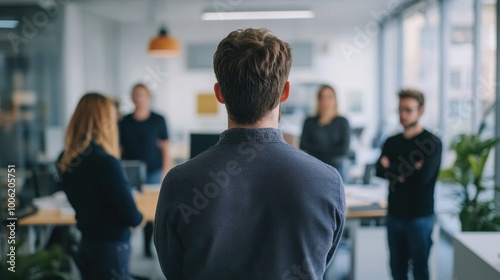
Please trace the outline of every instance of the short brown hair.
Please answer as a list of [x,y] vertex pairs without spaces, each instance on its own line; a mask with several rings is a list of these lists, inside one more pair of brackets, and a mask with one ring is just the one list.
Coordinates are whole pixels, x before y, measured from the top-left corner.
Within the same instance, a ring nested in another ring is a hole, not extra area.
[[425,100],[424,95],[421,91],[414,89],[403,89],[398,92],[399,99],[408,98],[412,98],[417,100],[419,104],[419,107],[423,107],[425,104]]
[[268,29],[250,29],[238,30],[232,32],[220,42],[213,58],[214,70],[230,118],[239,124],[252,124],[257,122],[278,105],[286,82],[290,72],[292,58],[290,45],[275,37]]
[[136,90],[140,88],[144,89],[148,94],[151,98],[152,95],[151,92],[146,84],[142,83],[138,83],[136,84],[132,87],[131,94],[132,99],[133,97],[133,95]]

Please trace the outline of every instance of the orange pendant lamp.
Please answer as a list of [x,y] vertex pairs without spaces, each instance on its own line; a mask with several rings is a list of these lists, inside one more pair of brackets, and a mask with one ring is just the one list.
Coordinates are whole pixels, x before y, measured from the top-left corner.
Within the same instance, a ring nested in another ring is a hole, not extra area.
[[150,41],[148,51],[148,55],[154,57],[175,57],[181,54],[181,50],[180,43],[173,37],[169,36],[166,28],[162,27],[160,30],[159,35]]

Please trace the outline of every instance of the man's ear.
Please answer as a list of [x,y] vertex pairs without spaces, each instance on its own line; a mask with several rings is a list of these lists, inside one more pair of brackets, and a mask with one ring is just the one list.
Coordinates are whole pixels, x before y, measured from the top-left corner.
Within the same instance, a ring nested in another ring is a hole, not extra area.
[[289,97],[290,89],[290,85],[289,81],[286,81],[281,97],[280,102],[285,102]]
[[422,105],[419,109],[419,117],[420,117],[424,114],[425,110],[425,107],[423,106]]
[[219,103],[224,104],[225,104],[225,102],[220,90],[220,87],[218,83],[216,83],[215,82],[214,87],[215,96]]

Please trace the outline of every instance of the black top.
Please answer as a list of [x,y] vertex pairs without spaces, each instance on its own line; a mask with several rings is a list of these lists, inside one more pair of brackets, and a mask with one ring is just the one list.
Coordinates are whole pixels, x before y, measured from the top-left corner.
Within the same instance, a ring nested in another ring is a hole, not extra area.
[[[399,217],[406,218],[412,218],[434,214],[434,190],[441,163],[442,148],[442,144],[439,138],[426,130],[425,130],[414,138],[406,139],[402,134],[398,134],[387,139],[383,147],[381,156],[387,156],[390,162],[389,168],[384,168],[380,163],[380,158],[377,164],[377,171],[376,175],[389,180],[388,210],[388,214]],[[420,169],[416,169],[414,164],[422,160],[424,165]],[[404,183],[397,180],[400,176],[404,177]]]
[[123,117],[119,124],[120,134],[120,141],[122,148],[122,159],[127,160],[141,160],[146,163],[148,172],[156,171],[161,169],[163,164],[162,153],[158,143],[159,140],[165,140],[169,139],[166,121],[161,115],[151,112],[150,117],[143,121],[138,121],[134,119],[133,114],[130,114]]
[[328,164],[333,165],[341,163],[346,157],[349,150],[350,138],[350,129],[349,124],[346,118],[339,116],[335,117],[329,124],[323,126],[319,124],[319,116],[310,117],[305,120],[300,141],[300,148],[315,157]]
[[234,128],[223,132],[218,143],[193,159],[172,169],[167,175],[162,185],[156,213],[155,242],[162,270],[168,280],[185,279],[294,279],[306,276],[311,280],[321,279],[338,245],[345,222],[345,198],[343,184],[338,173],[334,168],[287,144],[284,140],[280,130],[271,128],[257,129]]
[[74,209],[78,227],[82,233],[82,238],[88,240],[106,242],[128,241],[130,237],[130,228],[139,225],[142,219],[142,215],[137,209],[131,193],[131,190],[119,161],[107,153],[98,145],[91,143],[87,149],[73,160],[71,165],[61,176],[60,183],[70,203]]

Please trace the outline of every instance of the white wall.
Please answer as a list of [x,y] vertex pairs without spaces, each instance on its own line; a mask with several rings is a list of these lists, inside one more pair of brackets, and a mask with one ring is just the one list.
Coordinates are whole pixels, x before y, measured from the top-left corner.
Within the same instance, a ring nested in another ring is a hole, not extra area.
[[84,47],[85,69],[85,85],[86,91],[95,91],[110,95],[118,95],[118,80],[119,76],[118,69],[119,53],[120,48],[119,43],[120,27],[119,23],[88,12],[84,11]]
[[[149,41],[158,32],[159,24],[154,22],[120,22],[105,19],[84,7],[80,9],[74,5],[68,5],[67,11],[74,16],[68,19],[68,35],[66,39],[66,64],[69,77],[67,86],[69,97],[67,101],[68,109],[74,110],[74,99],[87,91],[94,90],[118,97],[122,100],[122,111],[129,112],[133,109],[130,99],[130,89],[136,82],[144,82],[151,86],[154,95],[153,108],[167,117],[172,141],[178,156],[183,157],[187,152],[187,145],[189,131],[211,131],[220,132],[226,128],[227,120],[224,107],[220,105],[219,115],[199,117],[196,113],[196,97],[198,93],[213,92],[213,85],[216,81],[213,70],[187,70],[185,52],[180,57],[165,59],[148,57],[146,52]],[[351,29],[342,33],[314,32],[297,21],[286,21],[249,22],[242,21],[222,22],[169,22],[168,27],[171,34],[185,46],[190,43],[217,43],[231,31],[239,28],[254,27],[266,27],[284,41],[312,41],[315,50],[312,69],[293,68],[290,77],[293,95],[295,85],[307,82],[331,83],[337,90],[342,113],[347,116],[353,126],[366,126],[364,142],[368,143],[375,128],[376,120],[376,44],[374,40],[348,61],[339,47],[340,42],[351,42],[357,34]],[[354,95],[362,101],[363,113],[350,114],[347,109]]]
[[81,95],[85,90],[85,82],[84,78],[85,74],[84,53],[84,44],[83,13],[78,5],[73,3],[70,3],[65,6],[64,20],[63,65],[64,80],[65,112],[64,111],[65,120],[63,121],[64,127],[66,127],[76,106]]
[[63,57],[65,105],[65,128],[78,102],[82,95],[90,91],[99,92],[109,96],[118,96],[118,82],[119,74],[118,70],[119,52],[119,24],[114,21],[106,19],[88,12],[78,4],[70,3],[65,6],[64,28]]

